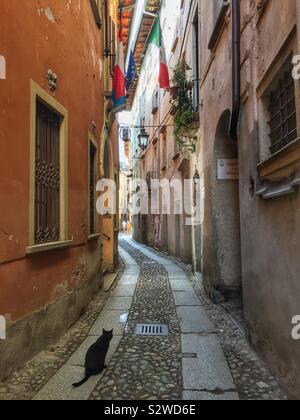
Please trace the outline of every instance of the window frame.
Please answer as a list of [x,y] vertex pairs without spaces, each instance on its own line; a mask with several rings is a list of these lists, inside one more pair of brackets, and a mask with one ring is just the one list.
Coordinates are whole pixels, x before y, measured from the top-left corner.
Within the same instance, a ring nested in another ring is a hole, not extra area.
[[[298,138],[297,121],[296,96],[296,86],[291,74],[293,69],[291,62],[293,57],[289,57],[290,64],[283,68],[278,75],[274,84],[269,90],[269,106],[268,111],[269,115],[269,119],[268,123],[270,132],[269,134],[270,140],[270,146],[271,156],[279,152]],[[295,117],[295,128],[293,125],[293,131],[289,130],[290,123]],[[276,139],[276,133],[280,130],[281,135],[280,140]],[[289,99],[288,94],[290,86],[293,90],[292,95]],[[275,102],[280,103],[279,109],[276,111]],[[279,118],[281,123],[278,122],[276,126],[272,126]],[[289,112],[289,106],[293,105],[293,110]],[[289,140],[293,133],[297,136]],[[283,112],[286,112],[285,118],[283,118]],[[283,130],[287,132],[283,137]],[[286,125],[287,123],[287,127],[283,127]]]
[[[43,89],[35,82],[31,79],[30,84],[30,174],[29,178],[30,183],[29,188],[29,231],[28,246],[25,251],[28,255],[60,248],[68,247],[73,242],[69,239],[68,224],[68,136],[68,110],[62,105],[47,92]],[[51,110],[60,116],[61,120],[59,133],[60,149],[60,241],[43,244],[36,244],[35,239],[35,180],[36,158],[36,122],[37,104],[38,100]]]
[[222,3],[219,5],[216,4],[219,0],[212,0],[212,8],[213,24],[213,28],[212,33],[209,40],[208,46],[208,50],[213,51],[216,47],[219,39],[225,25],[225,17],[229,8],[231,3],[227,0],[220,0],[220,2]]
[[271,140],[269,135],[268,124],[269,119],[268,104],[270,88],[276,79],[278,80],[288,59],[293,56],[295,51],[297,51],[297,42],[295,26],[278,50],[268,68],[264,73],[257,86],[257,103],[258,125],[258,144],[257,167],[258,173],[261,179],[269,179],[270,181],[290,177],[291,171],[296,170],[300,157],[300,86],[295,80],[295,95],[297,127],[298,138],[273,154],[270,153]]
[[109,45],[108,47],[110,51],[109,66],[110,77],[113,78],[114,76],[115,67],[116,63],[117,45],[117,25],[116,25],[112,16],[109,16]]
[[[35,193],[35,244],[40,245],[60,240],[60,172],[60,131],[61,117],[49,107],[38,99],[36,103],[36,125],[37,129],[36,138],[36,161],[35,165],[36,175],[35,184],[36,188]],[[44,185],[45,180],[48,185]]]

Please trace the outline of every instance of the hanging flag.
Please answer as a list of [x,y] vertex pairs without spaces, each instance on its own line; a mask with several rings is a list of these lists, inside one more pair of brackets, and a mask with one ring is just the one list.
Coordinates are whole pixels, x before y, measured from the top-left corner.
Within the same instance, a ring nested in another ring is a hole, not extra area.
[[126,87],[127,93],[129,90],[131,85],[136,74],[136,66],[134,54],[133,50],[131,49],[129,61],[127,70],[126,75]]
[[170,83],[169,72],[167,62],[165,49],[163,39],[161,26],[160,22],[160,18],[158,17],[155,22],[151,33],[149,38],[148,45],[152,44],[159,49],[160,63],[159,76],[159,80],[160,88],[166,90],[170,90]]
[[116,58],[116,62],[114,71],[113,86],[113,93],[112,97],[113,99],[115,112],[121,111],[121,110],[125,109],[126,105],[126,92],[125,69],[125,58],[123,41],[122,30],[123,0],[120,3],[120,27],[118,37],[118,41]]

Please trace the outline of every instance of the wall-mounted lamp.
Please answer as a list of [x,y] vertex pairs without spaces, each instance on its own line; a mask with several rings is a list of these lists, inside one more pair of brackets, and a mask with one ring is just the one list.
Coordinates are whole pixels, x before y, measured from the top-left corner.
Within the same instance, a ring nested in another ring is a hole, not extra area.
[[195,187],[196,186],[199,184],[200,180],[200,175],[198,169],[196,169],[193,179]]
[[138,136],[139,147],[143,150],[143,151],[147,149],[148,145],[149,135],[143,126],[140,133]]

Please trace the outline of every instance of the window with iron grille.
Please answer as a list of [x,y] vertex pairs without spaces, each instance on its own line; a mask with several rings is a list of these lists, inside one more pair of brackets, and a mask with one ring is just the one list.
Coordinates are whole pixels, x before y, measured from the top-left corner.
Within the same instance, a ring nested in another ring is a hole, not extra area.
[[110,59],[110,73],[112,78],[114,75],[115,66],[116,62],[116,41],[117,43],[116,34],[116,26],[112,18],[110,16],[109,19],[109,46],[111,54]]
[[36,151],[35,174],[35,243],[36,245],[60,241],[60,129],[61,121],[60,116],[42,103],[37,100],[36,113]]
[[91,235],[96,233],[95,213],[95,196],[96,174],[96,160],[97,150],[95,146],[91,141],[90,143],[90,161],[89,176],[89,180],[90,208],[90,224],[89,222],[90,229],[90,233]]
[[290,69],[284,72],[275,89],[271,91],[269,98],[270,104],[269,110],[270,114],[270,119],[269,124],[270,128],[271,152],[273,154],[280,150],[290,143],[297,139],[297,123],[296,112],[295,89],[294,80],[292,76],[292,67]]

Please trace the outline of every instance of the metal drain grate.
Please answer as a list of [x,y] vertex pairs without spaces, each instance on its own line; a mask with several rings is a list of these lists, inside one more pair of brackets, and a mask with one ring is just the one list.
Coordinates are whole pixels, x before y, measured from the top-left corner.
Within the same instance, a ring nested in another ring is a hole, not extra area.
[[167,325],[159,324],[161,325],[155,324],[138,324],[136,327],[136,335],[149,336],[168,336],[169,334],[169,330]]

